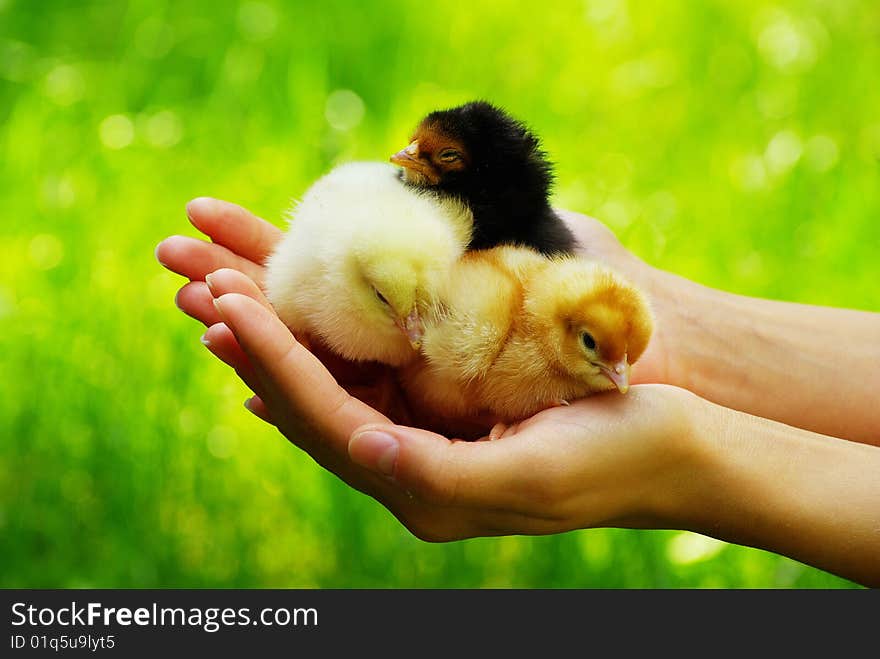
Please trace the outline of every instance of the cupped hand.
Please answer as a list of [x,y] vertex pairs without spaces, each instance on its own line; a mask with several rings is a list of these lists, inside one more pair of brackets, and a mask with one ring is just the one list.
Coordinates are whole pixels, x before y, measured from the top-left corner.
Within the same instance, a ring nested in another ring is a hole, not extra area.
[[[212,242],[175,235],[159,244],[155,255],[164,266],[190,279],[175,298],[180,309],[210,327],[202,339],[214,354],[230,365],[257,395],[249,401],[249,410],[275,424],[284,435],[349,484],[379,500],[416,534],[427,539],[447,539],[506,533],[546,533],[599,524],[652,526],[659,523],[653,493],[665,491],[656,484],[663,467],[679,459],[679,439],[687,434],[682,391],[669,387],[634,387],[628,395],[602,395],[543,412],[508,429],[503,439],[493,442],[458,442],[426,430],[392,423],[418,424],[418,415],[407,407],[388,368],[347,362],[297,340],[278,319],[260,288],[264,279],[263,263],[282,234],[277,227],[232,204],[202,197],[187,206],[188,217]],[[585,255],[611,263],[638,283],[646,272],[603,225],[585,216],[565,213],[585,248]],[[650,350],[640,362],[651,363]]]
[[[196,198],[187,205],[187,215],[194,226],[210,238],[210,242],[182,236],[173,236],[161,242],[156,251],[157,259],[166,267],[191,280],[178,291],[176,303],[184,312],[209,326],[219,321],[204,279],[208,274],[222,268],[230,268],[242,272],[262,287],[265,274],[264,262],[282,236],[280,229],[237,205],[210,198]],[[632,383],[676,383],[671,373],[676,360],[671,353],[668,323],[671,308],[677,304],[676,278],[650,267],[623,247],[614,234],[604,224],[590,217],[569,211],[558,211],[575,234],[581,246],[579,253],[585,257],[603,262],[618,270],[646,291],[656,316],[655,332],[647,350],[633,368]],[[384,367],[346,362],[312,344],[312,349],[319,353],[326,365],[344,383],[359,387],[359,395],[374,395],[373,402],[391,412],[396,405],[399,419],[414,420],[395,387],[394,379]],[[380,397],[369,393],[373,382],[381,382]]]
[[[165,267],[191,280],[178,291],[175,302],[182,311],[209,327],[221,322],[208,286],[211,273],[226,269],[244,273],[261,291],[265,275],[264,263],[282,236],[281,230],[237,205],[210,198],[196,198],[187,205],[187,216],[195,227],[210,238],[211,242],[184,236],[172,236],[160,242],[156,249],[156,258]],[[299,337],[345,387],[360,398],[400,420],[409,420],[405,402],[400,398],[393,372],[381,364],[350,362],[322,349],[321,345],[304,337]],[[257,400],[250,404],[255,412],[260,409]]]
[[276,315],[256,284],[240,273],[225,269],[210,276],[214,305],[222,321],[209,328],[204,337],[211,351],[231,365],[259,397],[259,414],[270,419],[287,438],[344,481],[378,500],[419,537],[437,541],[496,534],[542,534],[595,526],[663,526],[676,505],[668,500],[693,473],[689,439],[694,397],[680,389],[658,385],[635,386],[627,395],[604,394],[545,411],[509,428],[501,440],[473,442],[454,441],[430,431],[397,424],[341,387],[320,361],[297,341]]

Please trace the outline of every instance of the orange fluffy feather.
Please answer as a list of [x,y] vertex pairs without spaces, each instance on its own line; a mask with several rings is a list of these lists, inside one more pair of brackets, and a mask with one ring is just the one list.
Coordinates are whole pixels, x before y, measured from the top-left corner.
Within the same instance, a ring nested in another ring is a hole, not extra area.
[[654,325],[646,297],[634,286],[607,267],[575,257],[566,256],[549,259],[527,248],[502,247],[466,253],[453,267],[424,330],[421,359],[401,371],[402,383],[414,404],[440,418],[455,419],[486,413],[506,422],[522,419],[550,406],[616,387],[597,364],[634,363],[646,349]]

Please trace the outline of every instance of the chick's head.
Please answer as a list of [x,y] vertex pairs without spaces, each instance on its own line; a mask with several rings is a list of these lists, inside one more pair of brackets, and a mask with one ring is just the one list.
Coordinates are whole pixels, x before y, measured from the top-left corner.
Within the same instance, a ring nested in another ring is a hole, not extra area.
[[385,231],[370,231],[353,226],[356,239],[345,259],[349,273],[346,290],[340,296],[346,303],[335,306],[344,307],[348,322],[340,338],[352,354],[367,355],[372,359],[394,366],[401,366],[417,356],[424,330],[422,318],[436,303],[438,293],[449,274],[451,266],[462,252],[464,243],[457,238],[449,223],[408,223],[405,216],[395,216],[396,221]]
[[540,148],[538,139],[526,126],[495,106],[483,101],[475,101],[451,109],[432,112],[423,119],[411,137],[409,145],[391,157],[391,161],[403,168],[404,179],[411,184],[435,188],[474,200],[482,196],[493,198],[501,193],[529,190],[542,199],[548,192],[552,177],[551,167]]
[[608,268],[574,258],[553,261],[542,276],[537,278],[530,290],[526,302],[538,324],[554,363],[571,377],[582,382],[593,392],[616,388],[623,394],[628,390],[631,365],[641,356],[647,347],[653,328],[653,318],[646,298],[636,287]]
[[412,258],[387,250],[362,252],[356,256],[359,279],[362,285],[353,291],[363,312],[372,323],[390,330],[392,326],[402,333],[414,349],[419,349],[423,332],[421,314],[426,304],[430,286],[425,277],[423,265]]

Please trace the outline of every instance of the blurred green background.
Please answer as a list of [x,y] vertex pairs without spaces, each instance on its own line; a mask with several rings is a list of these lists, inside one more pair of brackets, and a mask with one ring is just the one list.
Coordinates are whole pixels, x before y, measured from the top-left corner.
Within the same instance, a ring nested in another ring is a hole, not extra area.
[[353,158],[382,160],[403,145],[417,119],[428,110],[482,96],[503,105],[538,130],[558,167],[557,203],[601,218],[643,259],[704,283],[751,295],[879,311],[880,247],[880,3],[843,0],[787,2],[543,2],[513,11],[508,2],[228,2],[0,0],[0,576],[3,587],[850,587],[851,583],[784,558],[687,533],[591,530],[550,537],[510,537],[431,545],[412,538],[383,508],[337,481],[243,409],[246,389],[199,344],[200,326],[175,310],[172,297],[181,282],[154,262],[155,243],[174,232],[195,235],[184,215],[185,202],[202,194],[233,200],[278,224],[291,199],[336,162]]

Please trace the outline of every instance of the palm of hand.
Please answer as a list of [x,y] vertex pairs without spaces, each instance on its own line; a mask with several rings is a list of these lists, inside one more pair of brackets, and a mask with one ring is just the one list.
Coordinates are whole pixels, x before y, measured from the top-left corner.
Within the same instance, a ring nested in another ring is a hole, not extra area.
[[[194,224],[212,239],[214,243],[177,238],[178,243],[165,243],[158,254],[164,264],[193,280],[179,292],[178,303],[185,312],[210,325],[219,321],[211,303],[212,297],[202,282],[211,272],[221,268],[231,268],[243,273],[259,286],[263,284],[265,271],[262,263],[283,235],[277,228],[236,206],[212,201],[196,205],[189,214]],[[377,363],[356,363],[340,358],[313,341],[305,343],[341,386],[352,395],[398,423],[442,431],[446,434],[470,438],[483,436],[492,426],[495,419],[484,417],[449,420],[442,424],[411,405],[399,383],[394,369]],[[563,210],[561,214],[579,239],[583,256],[609,264],[650,292],[651,269],[623,248],[612,232],[597,220]],[[646,352],[636,365],[633,375],[633,383],[662,382],[665,371],[660,326]],[[564,413],[564,410],[550,410],[539,414],[542,423]]]
[[[658,440],[669,423],[675,389],[667,387],[635,387],[626,397],[613,393],[581,400],[568,407],[545,410],[510,427],[503,442],[451,442],[444,436],[424,429],[433,425],[408,404],[391,368],[375,364],[357,364],[338,358],[316,344],[304,349],[277,318],[260,289],[264,276],[263,262],[282,235],[277,228],[235,205],[203,198],[187,207],[192,223],[214,242],[177,236],[164,240],[156,250],[158,261],[191,280],[179,292],[176,301],[181,310],[210,327],[202,338],[213,354],[231,366],[259,398],[251,401],[251,411],[276,425],[287,438],[347,483],[379,500],[415,534],[425,539],[440,540],[507,533],[550,533],[598,523],[631,524],[632,494],[645,490],[645,483],[656,478],[656,465],[670,462],[644,458],[648,455],[671,455]],[[608,262],[642,285],[638,260],[628,254],[602,225],[586,217],[566,214],[587,248],[586,256]],[[392,426],[408,433],[390,480],[362,461],[371,461],[358,437],[373,425],[387,430],[389,418],[417,427]],[[492,419],[461,419],[461,436],[479,437],[492,427]],[[621,471],[632,475],[632,480],[620,479]]]
[[[396,369],[377,363],[359,363],[346,360],[323,348],[317,341],[307,341],[308,348],[317,356],[339,384],[353,396],[366,403],[396,423],[424,428],[445,435],[469,439],[486,437],[496,420],[489,415],[452,419],[436,419],[411,403],[399,381]],[[643,287],[647,284],[648,268],[622,246],[614,234],[602,222],[583,215],[562,211],[562,215],[579,239],[581,256],[611,265]],[[633,376],[633,384],[661,382],[666,367],[657,331],[648,349],[636,365]],[[563,409],[549,409],[540,414],[540,423],[554,423],[554,419],[567,417]],[[508,427],[505,437],[523,426],[522,422]]]

